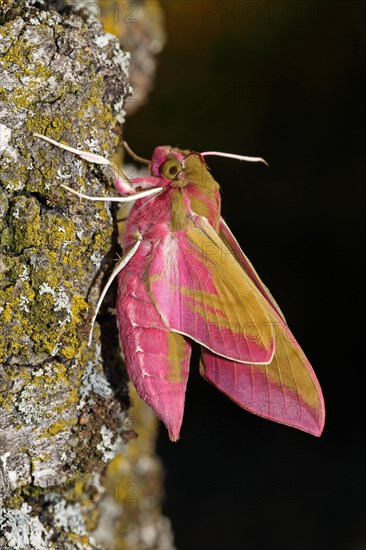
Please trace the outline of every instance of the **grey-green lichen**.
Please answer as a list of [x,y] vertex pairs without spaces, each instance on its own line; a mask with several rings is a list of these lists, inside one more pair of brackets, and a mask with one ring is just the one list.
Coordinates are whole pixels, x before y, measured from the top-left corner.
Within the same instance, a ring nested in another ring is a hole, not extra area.
[[28,504],[23,503],[20,509],[11,509],[3,508],[0,512],[0,527],[9,549],[22,550],[25,548],[31,548],[39,550],[47,550],[50,537],[50,533],[47,532],[42,524],[37,517],[32,517],[30,513],[32,509]]
[[[115,126],[117,114],[112,114],[110,106],[103,104],[103,77],[95,75],[93,70],[96,60],[90,57],[80,43],[78,52],[71,56],[62,55],[62,48],[56,47],[66,34],[59,15],[53,14],[46,17],[43,11],[39,18],[32,18],[30,24],[19,18],[1,28],[3,57],[1,62],[4,73],[11,67],[11,77],[5,80],[3,103],[10,106],[14,127],[24,122],[20,130],[12,129],[13,137],[8,148],[4,147],[0,178],[1,183],[12,198],[2,221],[1,243],[10,253],[2,266],[0,283],[4,289],[0,299],[4,335],[12,333],[12,338],[1,338],[0,360],[15,355],[20,363],[32,362],[34,352],[40,360],[57,353],[71,359],[78,349],[78,326],[82,321],[87,305],[81,293],[76,290],[74,281],[85,285],[85,280],[94,264],[86,258],[93,233],[104,228],[103,236],[99,233],[90,255],[103,257],[110,244],[112,230],[103,204],[97,205],[98,213],[94,213],[94,223],[83,224],[82,228],[67,218],[68,212],[47,211],[39,200],[42,196],[46,207],[63,207],[69,199],[56,187],[65,176],[60,165],[60,155],[39,143],[35,148],[32,132],[46,133],[58,139],[66,133],[72,139],[76,124],[78,140],[98,142],[95,123],[91,126],[92,121],[98,120],[98,131],[102,137],[99,144],[102,150],[112,146],[116,136],[109,131]],[[70,175],[75,183],[84,188],[86,169],[80,161],[74,161]],[[79,28],[74,40],[86,31],[78,21]],[[5,132],[3,123],[3,134],[7,143],[10,132]],[[85,87],[80,90],[79,74]],[[48,292],[42,291],[42,285],[47,285]],[[61,105],[67,105],[67,109],[62,113]],[[85,67],[90,67],[86,78]],[[54,50],[50,61],[50,48]],[[61,65],[62,73],[55,68]],[[53,110],[49,105],[59,105]]]
[[[111,183],[108,171],[103,171],[34,137],[35,132],[108,156],[118,142],[123,99],[128,89],[127,74],[128,57],[109,36],[102,47],[96,38],[104,36],[100,23],[89,19],[87,25],[82,18],[29,8],[0,27],[0,242],[0,499],[3,503],[0,533],[0,548],[94,548],[82,516],[94,515],[94,509],[80,504],[77,494],[70,498],[64,495],[67,487],[103,469],[119,440],[125,416],[123,401],[117,399],[105,376],[106,367],[101,346],[98,342],[100,330],[94,330],[94,345],[88,348],[86,344],[90,321],[104,274],[113,260],[113,221],[106,203],[84,203],[59,187],[65,182],[90,194],[104,194]],[[96,374],[91,375],[90,364]]]
[[[112,242],[117,241],[110,210],[102,203],[85,203],[60,188],[61,182],[94,195],[105,194],[109,173],[33,137],[33,131],[107,157],[117,143],[124,118],[124,103],[130,89],[128,82],[129,55],[122,51],[112,35],[104,33],[91,14],[91,2],[36,0],[0,0],[0,247],[0,505],[0,548],[42,549],[153,548],[174,549],[168,520],[161,516],[160,502],[161,478],[159,462],[153,457],[157,422],[152,412],[143,405],[137,426],[126,418],[127,382],[118,353],[115,318],[103,314],[101,328],[95,327],[92,347],[86,347],[90,319],[103,282],[116,257]],[[65,14],[85,6],[87,14],[61,16],[54,11],[56,4],[60,10],[69,5]],[[119,453],[106,472],[105,467],[118,449]],[[142,437],[125,444],[136,435],[135,427]],[[115,303],[107,294],[107,306]]]
[[69,503],[61,496],[56,493],[50,493],[44,503],[44,512],[47,511],[48,521],[44,523],[39,520],[32,506],[24,502],[18,509],[3,507],[0,511],[0,545],[2,537],[6,545],[1,547],[17,550],[45,550],[61,548],[65,549],[78,548],[84,550],[95,550],[99,548],[88,534],[84,521],[80,504],[76,503]]

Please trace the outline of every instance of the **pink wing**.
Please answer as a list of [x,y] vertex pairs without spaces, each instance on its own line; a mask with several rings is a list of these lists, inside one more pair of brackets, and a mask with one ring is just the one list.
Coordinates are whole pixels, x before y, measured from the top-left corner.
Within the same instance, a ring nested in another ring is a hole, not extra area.
[[315,374],[308,360],[285,322],[283,314],[270,293],[260,279],[254,268],[239,246],[226,224],[221,219],[220,234],[244,270],[250,277],[260,293],[267,301],[267,313],[275,332],[275,354],[270,365],[261,365],[257,364],[245,365],[235,361],[230,361],[203,349],[201,375],[242,407],[254,413],[274,421],[295,427],[318,436],[322,433],[325,419],[325,410],[322,392]]
[[276,335],[276,353],[270,365],[249,365],[227,360],[214,354],[202,347],[202,356],[201,373],[203,377],[214,385],[240,406],[247,410],[264,418],[294,427],[317,436],[321,435],[324,426],[325,414],[324,404],[321,389],[310,364],[291,333],[282,331],[278,324]]
[[[148,277],[150,292],[163,321],[168,328],[191,338],[221,356],[241,362],[254,363],[268,363],[273,359],[274,347],[273,327],[267,312],[267,303],[259,294],[256,288],[229,251],[221,243],[219,248],[198,226],[189,221],[185,230],[167,234],[153,248]],[[214,235],[219,238],[213,229],[209,226]]]
[[144,276],[144,268],[148,261],[148,254],[143,243],[127,266],[118,274],[118,282],[117,310],[121,342],[128,372],[141,398],[150,405],[153,410],[166,426],[171,440],[175,441],[179,438],[179,434],[182,422],[191,348],[188,342],[183,336],[169,331],[162,321],[148,293]]

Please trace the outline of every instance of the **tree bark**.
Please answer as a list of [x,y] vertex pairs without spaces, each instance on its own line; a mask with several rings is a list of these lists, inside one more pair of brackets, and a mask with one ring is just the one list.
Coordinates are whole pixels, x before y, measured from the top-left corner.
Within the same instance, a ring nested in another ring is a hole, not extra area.
[[[32,136],[34,131],[73,146],[108,156],[118,143],[124,119],[123,104],[129,93],[127,55],[113,36],[105,34],[100,23],[87,11],[74,12],[62,2],[0,1],[0,215],[1,262],[0,267],[0,495],[0,548],[29,549],[129,548],[129,541],[119,539],[118,545],[105,535],[108,517],[118,517],[119,505],[134,504],[137,514],[144,488],[122,475],[116,485],[106,487],[105,467],[120,451],[120,461],[133,469],[137,464],[131,460],[128,441],[136,435],[126,412],[129,404],[126,374],[120,357],[115,319],[107,310],[114,305],[114,290],[108,294],[99,327],[95,329],[92,347],[86,344],[95,303],[116,257],[117,237],[112,211],[103,203],[88,203],[68,194],[59,184],[65,183],[91,195],[104,195],[111,182],[109,170],[88,163]],[[160,465],[153,456],[156,427],[150,422],[149,445],[135,448],[138,457],[150,457],[149,469],[157,502],[153,511],[155,535],[142,545],[140,536],[135,537],[139,548],[172,548],[169,524],[160,514]],[[61,13],[48,9],[56,4],[66,8]]]

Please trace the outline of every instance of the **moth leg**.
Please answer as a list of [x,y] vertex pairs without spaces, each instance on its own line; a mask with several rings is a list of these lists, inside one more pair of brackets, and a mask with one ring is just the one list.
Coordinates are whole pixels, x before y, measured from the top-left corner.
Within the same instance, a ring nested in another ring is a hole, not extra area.
[[91,326],[88,341],[88,345],[90,345],[92,340],[92,335],[95,322],[97,316],[101,305],[108,290],[110,286],[118,274],[127,264],[134,255],[138,249],[142,241],[141,235],[139,234],[135,243],[133,247],[124,253],[115,266],[106,284],[103,289],[96,306],[96,309],[91,322]]
[[33,135],[58,147],[65,150],[75,154],[88,161],[93,163],[107,165],[111,166],[113,171],[114,179],[114,183],[117,190],[119,192],[122,194],[135,194],[134,188],[132,187],[128,178],[116,165],[104,157],[90,152],[77,149],[68,146],[58,142],[46,136],[36,133],[33,134]]
[[124,203],[126,202],[130,202],[152,195],[159,193],[163,190],[163,187],[158,187],[146,190],[135,194],[122,197],[123,196],[103,196],[99,197],[91,196],[81,193],[75,190],[64,184],[59,185],[73,194],[81,198],[91,201],[116,202]]

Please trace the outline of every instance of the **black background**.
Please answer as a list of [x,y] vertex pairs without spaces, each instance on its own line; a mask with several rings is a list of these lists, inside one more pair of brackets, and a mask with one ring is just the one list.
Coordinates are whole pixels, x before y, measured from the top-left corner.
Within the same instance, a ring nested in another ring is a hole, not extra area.
[[365,277],[363,264],[364,228],[361,215],[364,204],[365,171],[363,134],[365,93],[362,80],[365,63],[366,7],[363,1],[307,1],[195,2],[165,1],[169,43],[161,56],[157,82],[149,104],[128,120],[125,134],[132,148],[149,158],[155,145],[177,145],[199,151],[218,150],[265,157],[271,168],[219,158],[208,159],[214,176],[222,187],[223,213],[234,234],[283,309],[288,322],[313,365],[324,392],[327,411],[326,429],[320,439],[248,414],[199,377],[197,355],[192,361],[181,440],[171,444],[163,426],[157,447],[166,469],[166,492],[165,511],[172,520],[178,550],[334,549],[361,550],[366,548],[365,461],[365,345],[364,310],[361,304]]

